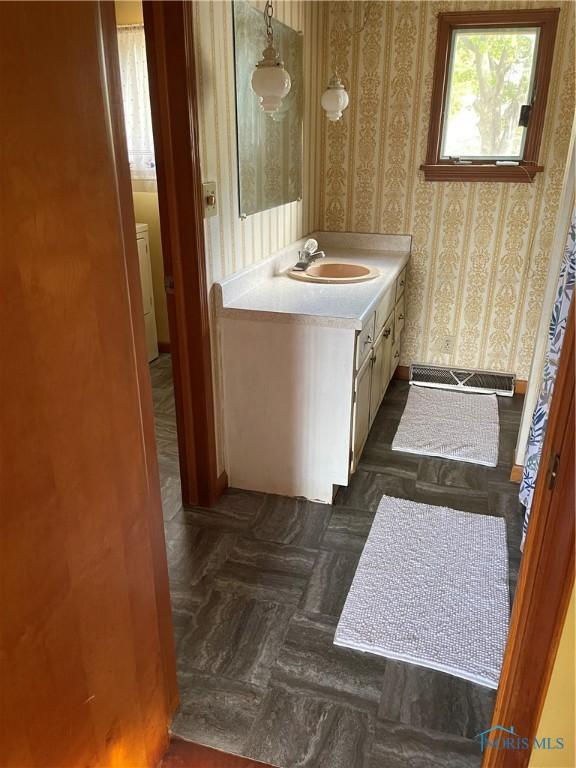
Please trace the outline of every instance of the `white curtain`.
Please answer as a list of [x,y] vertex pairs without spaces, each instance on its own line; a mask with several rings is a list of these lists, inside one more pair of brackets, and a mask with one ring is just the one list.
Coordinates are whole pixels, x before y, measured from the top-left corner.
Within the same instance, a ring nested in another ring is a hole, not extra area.
[[151,118],[144,32],[143,25],[118,27],[117,31],[125,122],[131,175],[133,179],[151,180],[156,178],[156,173]]

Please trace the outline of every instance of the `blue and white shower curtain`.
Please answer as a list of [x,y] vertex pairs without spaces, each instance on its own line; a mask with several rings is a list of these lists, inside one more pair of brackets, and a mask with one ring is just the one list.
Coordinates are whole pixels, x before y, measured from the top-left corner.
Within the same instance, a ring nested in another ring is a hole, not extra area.
[[574,291],[576,267],[576,209],[572,217],[559,278],[556,296],[549,328],[548,345],[544,364],[543,379],[538,400],[532,418],[519,497],[521,502],[526,508],[523,527],[522,548],[525,540],[544,438],[548,421],[548,415],[562,347],[570,305]]

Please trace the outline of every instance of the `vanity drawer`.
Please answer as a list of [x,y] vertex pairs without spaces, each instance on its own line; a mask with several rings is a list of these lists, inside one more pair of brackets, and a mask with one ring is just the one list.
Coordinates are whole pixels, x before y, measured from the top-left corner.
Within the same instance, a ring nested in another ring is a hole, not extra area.
[[370,317],[366,322],[359,334],[357,338],[356,355],[356,370],[359,369],[364,361],[368,356],[371,350],[375,337],[375,317],[376,313],[372,313]]
[[394,306],[395,294],[395,287],[393,284],[387,291],[377,308],[376,313],[376,317],[375,336],[377,337],[384,326]]
[[397,302],[395,306],[395,331],[394,338],[398,339],[403,329],[405,322],[405,297],[403,293]]
[[404,292],[406,277],[407,267],[404,268],[397,279],[396,284],[396,303]]

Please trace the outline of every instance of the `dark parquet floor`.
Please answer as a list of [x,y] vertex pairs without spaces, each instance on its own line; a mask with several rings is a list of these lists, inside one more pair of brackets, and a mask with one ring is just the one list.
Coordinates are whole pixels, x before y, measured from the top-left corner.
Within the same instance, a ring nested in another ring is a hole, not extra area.
[[175,734],[204,745],[284,768],[466,768],[480,765],[479,745],[473,736],[490,725],[495,692],[447,674],[334,646],[334,631],[381,495],[387,494],[471,512],[501,516],[507,523],[511,597],[515,589],[520,557],[521,516],[516,485],[509,481],[523,398],[499,398],[500,424],[499,465],[495,468],[391,452],[391,443],[407,398],[408,383],[393,380],[374,423],[358,469],[347,488],[340,489],[332,506],[230,488],[213,509],[183,509],[181,504],[170,356],[162,355],[151,367],[178,665],[181,708],[172,726]]

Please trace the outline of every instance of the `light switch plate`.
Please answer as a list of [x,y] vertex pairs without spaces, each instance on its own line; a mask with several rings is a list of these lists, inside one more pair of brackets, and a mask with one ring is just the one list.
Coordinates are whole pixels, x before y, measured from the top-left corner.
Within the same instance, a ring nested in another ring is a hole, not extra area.
[[202,185],[203,190],[204,212],[205,219],[217,215],[216,188],[216,182],[204,182]]

